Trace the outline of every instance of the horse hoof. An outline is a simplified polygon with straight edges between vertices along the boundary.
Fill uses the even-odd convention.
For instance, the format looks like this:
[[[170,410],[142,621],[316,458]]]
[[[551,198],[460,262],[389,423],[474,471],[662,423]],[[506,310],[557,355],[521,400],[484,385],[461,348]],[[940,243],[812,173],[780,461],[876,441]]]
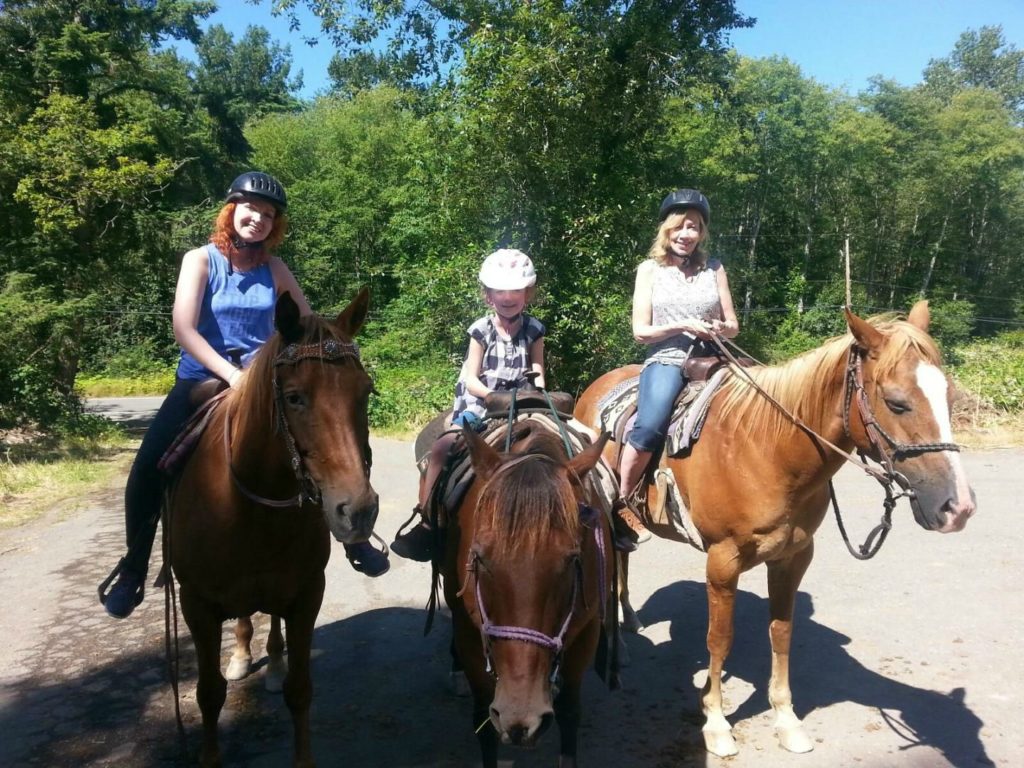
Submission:
[[[266,691],[272,693],[280,693],[283,689],[283,685],[287,672],[287,666],[283,659],[277,660],[271,659],[268,663],[265,674],[264,685]]]
[[[244,679],[250,674],[252,663],[251,657],[238,657],[232,656],[229,662],[225,675],[227,680],[236,681]]]
[[[813,744],[802,728],[787,728],[785,729],[777,729],[777,734],[780,745],[789,752],[802,754],[813,750]]]
[[[738,754],[738,749],[735,740],[730,731],[704,730],[703,733],[705,742],[706,750],[710,753],[719,757],[729,757]]]

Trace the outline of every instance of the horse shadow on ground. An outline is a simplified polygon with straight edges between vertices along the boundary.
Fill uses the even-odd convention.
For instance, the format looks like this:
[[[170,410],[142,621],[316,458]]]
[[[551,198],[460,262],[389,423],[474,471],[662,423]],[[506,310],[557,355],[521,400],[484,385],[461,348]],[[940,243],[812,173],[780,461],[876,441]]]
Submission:
[[[881,726],[891,729],[903,743],[898,750],[911,754],[916,747],[927,746],[942,754],[949,765],[994,765],[980,738],[982,721],[965,703],[965,689],[959,687],[945,693],[909,685],[864,666],[844,648],[851,639],[813,620],[813,599],[805,592],[797,593],[790,675],[796,713],[812,731],[813,711],[842,703],[852,703],[878,711]],[[668,709],[672,716],[693,724],[694,732],[684,732],[662,747],[662,755],[692,754],[694,738],[702,745],[699,689],[693,679],[695,673],[707,671],[708,657],[706,648],[707,602],[705,585],[701,582],[680,581],[660,589],[649,598],[638,613],[645,626],[668,621],[671,641],[655,645],[643,635],[625,635],[634,662],[623,671],[627,689],[636,688],[649,710],[661,713]],[[726,698],[736,700],[737,679],[748,682],[755,689],[728,717],[733,726],[770,710],[767,691],[771,670],[771,649],[768,636],[769,614],[768,600],[741,589],[736,596],[734,644],[726,662],[723,688]],[[777,743],[765,746],[781,750]]]
[[[430,636],[423,637],[425,612],[419,608],[391,607],[365,612],[319,626],[314,637],[314,698],[311,716],[314,753],[319,764],[374,768],[449,768],[479,764],[479,752],[470,721],[471,701],[448,692],[450,623],[440,615]],[[195,655],[183,626],[181,645],[181,707],[188,747],[179,744],[160,635],[163,626],[148,626],[144,651],[122,656],[58,683],[42,675],[24,679],[5,690],[0,708],[0,733],[17,735],[0,748],[0,763],[13,766],[116,766],[144,768],[194,764],[200,737],[200,719],[194,697]],[[702,583],[681,581],[658,590],[639,612],[646,625],[669,621],[670,641],[654,644],[643,635],[626,637],[633,663],[623,671],[624,689],[609,693],[594,674],[585,683],[580,763],[600,768],[716,765],[704,752],[695,673],[706,668],[706,594]],[[842,701],[877,709],[910,750],[917,744],[933,747],[952,765],[991,764],[979,737],[980,720],[965,704],[962,688],[946,694],[903,684],[864,667],[843,649],[849,638],[813,621],[811,597],[800,592],[797,603],[798,628],[793,657],[792,684],[800,717]],[[247,680],[229,684],[228,700],[219,722],[224,765],[258,768],[291,764],[291,718],[281,696],[265,692],[260,669]],[[754,683],[755,690],[729,718],[735,724],[768,710],[766,688],[770,670],[767,600],[741,590],[735,603],[738,632],[727,665],[726,696],[737,678]],[[552,730],[532,752],[501,748],[502,765],[523,768],[556,765],[558,738]],[[259,658],[269,621],[259,616],[253,654]],[[232,622],[226,622],[223,658],[228,654]],[[120,629],[108,621],[102,629],[115,637]]]

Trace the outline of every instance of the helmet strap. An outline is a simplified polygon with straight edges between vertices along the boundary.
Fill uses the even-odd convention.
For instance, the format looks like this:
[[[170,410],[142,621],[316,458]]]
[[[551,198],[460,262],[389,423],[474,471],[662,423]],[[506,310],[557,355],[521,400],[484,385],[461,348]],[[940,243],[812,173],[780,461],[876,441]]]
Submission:
[[[247,242],[235,235],[231,240],[233,248],[240,253],[247,251],[255,251],[261,249],[263,245],[263,241],[253,242]],[[233,260],[229,255],[228,262],[229,262],[228,273],[230,275],[234,273],[233,264]]]

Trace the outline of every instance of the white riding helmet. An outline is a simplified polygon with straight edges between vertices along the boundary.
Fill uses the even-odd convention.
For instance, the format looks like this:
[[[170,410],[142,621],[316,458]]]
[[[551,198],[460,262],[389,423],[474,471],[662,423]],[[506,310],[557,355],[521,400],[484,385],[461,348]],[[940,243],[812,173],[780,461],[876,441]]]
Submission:
[[[479,272],[479,281],[487,288],[493,290],[517,290],[527,288],[536,284],[536,272],[532,261],[528,255],[516,249],[500,249],[490,254],[485,260]]]

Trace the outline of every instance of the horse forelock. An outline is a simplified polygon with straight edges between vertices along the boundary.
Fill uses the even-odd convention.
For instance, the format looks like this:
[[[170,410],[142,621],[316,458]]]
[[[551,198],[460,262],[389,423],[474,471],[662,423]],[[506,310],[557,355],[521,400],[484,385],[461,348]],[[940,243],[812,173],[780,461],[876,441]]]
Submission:
[[[537,552],[541,546],[550,541],[552,532],[563,531],[572,540],[578,539],[580,528],[578,505],[572,479],[568,477],[564,450],[558,437],[540,430],[532,431],[528,428],[516,430],[524,439],[513,444],[512,451],[484,486],[477,501],[476,526],[490,528],[494,543],[492,555],[499,557],[524,551]],[[537,458],[523,460],[524,455]]]
[[[874,367],[874,375],[876,379],[886,379],[890,377],[897,366],[908,359],[913,355],[930,364],[941,367],[941,354],[935,342],[927,332],[908,322],[901,320],[879,320],[873,324],[888,337],[886,343],[878,353],[878,357]]]

